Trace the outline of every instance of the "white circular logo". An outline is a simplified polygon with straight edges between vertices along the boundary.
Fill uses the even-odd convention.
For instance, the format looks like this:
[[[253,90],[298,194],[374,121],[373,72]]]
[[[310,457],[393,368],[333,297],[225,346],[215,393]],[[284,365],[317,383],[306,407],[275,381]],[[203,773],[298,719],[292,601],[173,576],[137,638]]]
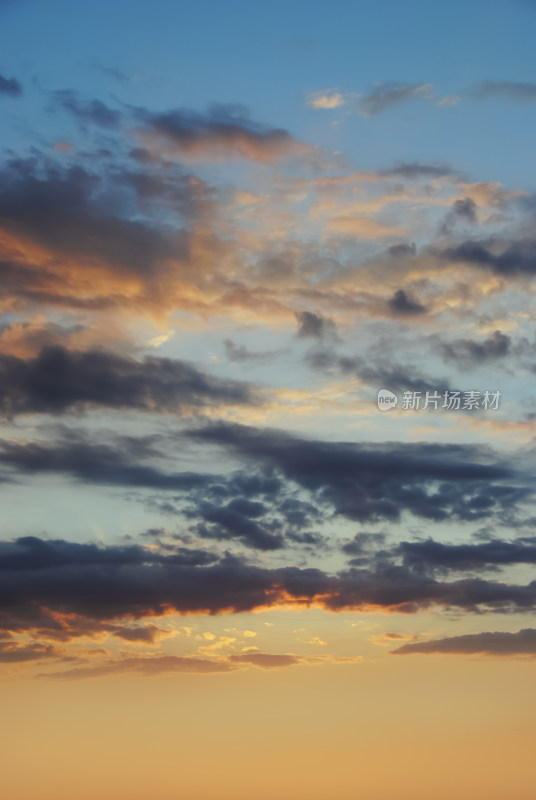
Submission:
[[[385,389],[381,389],[378,393],[377,400],[378,409],[381,411],[386,411],[396,407],[398,400],[397,396],[390,391]]]

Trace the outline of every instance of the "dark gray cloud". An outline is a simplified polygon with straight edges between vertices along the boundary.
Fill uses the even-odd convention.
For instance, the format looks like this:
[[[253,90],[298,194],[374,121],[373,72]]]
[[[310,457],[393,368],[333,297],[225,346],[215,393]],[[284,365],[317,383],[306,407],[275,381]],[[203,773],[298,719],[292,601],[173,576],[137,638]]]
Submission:
[[[465,655],[474,654],[493,656],[536,656],[536,630],[528,628],[515,633],[503,632],[485,632],[452,637],[424,642],[407,643],[391,652],[399,655],[419,653],[424,654],[461,654]]]
[[[312,368],[328,372],[336,371],[344,375],[355,375],[363,382],[376,389],[388,387],[393,391],[437,392],[442,393],[450,389],[449,381],[445,377],[435,379],[424,375],[416,368],[410,365],[401,365],[394,362],[387,357],[378,358],[358,356],[341,356],[329,350],[315,350],[307,355],[307,362]]]
[[[242,498],[237,498],[226,505],[217,505],[204,501],[197,504],[193,512],[196,517],[201,517],[203,523],[197,526],[195,530],[198,535],[205,538],[227,540],[234,538],[256,549],[267,551],[280,549],[284,547],[284,538],[280,531],[272,532],[254,519],[265,512],[265,508],[259,503],[254,504]]]
[[[427,308],[414,299],[413,301],[403,289],[398,289],[388,303],[390,309],[395,315],[406,316],[413,316],[425,313]]]
[[[59,107],[69,112],[77,121],[83,125],[90,124],[106,128],[117,128],[121,121],[121,113],[108,107],[106,104],[99,100],[95,99],[88,101],[82,100],[77,93],[71,90],[60,90],[53,93],[54,104]]]
[[[4,440],[0,442],[0,465],[3,481],[39,474],[58,474],[83,483],[165,492],[163,496],[140,495],[140,501],[169,514],[180,515],[192,523],[191,532],[204,538],[235,539],[264,550],[281,548],[283,539],[309,545],[320,544],[313,525],[334,514],[358,521],[399,520],[404,512],[429,520],[455,519],[464,521],[493,519],[510,524],[523,503],[531,500],[532,490],[511,465],[481,447],[454,445],[416,444],[361,444],[307,440],[279,431],[257,429],[223,423],[196,429],[186,434],[200,442],[220,446],[244,464],[249,473],[239,470],[226,476],[186,472],[169,472],[160,465],[167,457],[162,437],[133,438],[108,436],[106,443],[88,441],[82,434],[68,430],[54,442]],[[305,489],[309,495],[307,499],[296,496]],[[243,500],[267,504],[253,506]]]
[[[0,95],[6,95],[10,97],[18,97],[22,95],[22,87],[19,81],[14,78],[7,78],[1,75],[0,76]]]
[[[358,521],[385,519],[398,520],[403,510],[433,520],[451,519],[472,520],[508,513],[523,499],[530,496],[530,488],[512,485],[515,473],[512,467],[497,460],[491,462],[489,453],[471,446],[415,443],[402,445],[393,443],[372,445],[302,439],[279,430],[266,430],[238,425],[220,423],[192,431],[190,435],[196,439],[215,444],[255,465],[275,470],[311,493],[316,502],[330,506],[339,514]]]
[[[332,320],[314,312],[306,311],[296,313],[296,317],[298,324],[297,336],[300,338],[312,338],[321,339],[328,335],[335,336],[335,325]]]
[[[287,486],[269,470],[244,473],[238,470],[227,475],[186,472],[169,472],[156,465],[166,456],[159,449],[162,440],[157,437],[138,439],[108,436],[105,444],[89,441],[80,434],[67,430],[64,435],[53,443],[35,442],[17,443],[0,440],[0,465],[5,471],[0,478],[5,481],[25,475],[56,474],[87,484],[155,491],[166,494],[149,497],[144,493],[137,499],[151,509],[180,518],[189,526],[188,533],[198,538],[239,543],[261,551],[279,550],[290,545],[314,549],[323,546],[323,540],[314,531],[314,525],[323,517],[323,509],[292,496],[293,489]],[[174,558],[182,563],[191,563],[202,556],[192,549],[181,551],[175,549]]]
[[[361,98],[358,105],[358,109],[361,114],[365,116],[373,116],[381,113],[391,107],[417,98],[429,98],[431,95],[431,84],[401,84],[387,83],[379,86],[367,95]]]
[[[91,443],[71,430],[62,438],[53,443],[29,442],[24,444],[5,440],[0,441],[0,465],[23,474],[59,474],[89,484],[182,491],[205,486],[215,477],[196,473],[167,473],[156,467],[140,461],[161,455],[153,446],[150,441],[128,437],[114,438],[110,436],[107,444]]]
[[[517,241],[504,241],[493,239],[486,240],[468,240],[457,245],[433,252],[441,258],[454,263],[464,263],[477,267],[486,269],[499,275],[515,277],[526,275],[534,275],[536,271],[536,241],[532,239],[524,239]]]
[[[536,538],[526,539],[511,542],[494,539],[480,543],[448,544],[430,539],[418,542],[401,542],[394,551],[402,556],[403,564],[412,570],[421,572],[478,571],[495,569],[516,564],[536,564]]]
[[[145,502],[151,507],[155,507],[164,513],[182,517],[193,524],[187,530],[198,538],[231,542],[234,540],[260,551],[271,551],[293,546],[312,551],[322,549],[326,546],[323,538],[314,532],[314,527],[325,517],[325,509],[295,497],[295,489],[269,474],[251,473],[247,475],[238,471],[227,476],[208,476],[196,486],[185,488],[183,496],[175,495],[172,504],[164,498],[156,500],[151,498]]]
[[[345,554],[353,556],[362,556],[368,559],[375,550],[383,546],[386,540],[386,534],[362,531],[354,535],[351,541],[344,544],[341,549]]]
[[[277,355],[278,351],[251,351],[244,345],[237,344],[232,340],[228,338],[223,341],[226,355],[229,361],[233,363],[239,363],[249,361],[255,361],[261,363],[269,361],[273,359]]]
[[[476,222],[476,210],[477,206],[474,200],[470,198],[463,198],[455,201],[452,208],[454,215],[467,221],[472,222]]]
[[[402,243],[389,247],[387,252],[394,258],[412,257],[416,255],[417,249],[414,243],[409,244],[407,243]]]
[[[199,179],[192,180],[190,175],[179,174],[168,169],[165,173],[137,171],[125,171],[115,176],[115,180],[121,182],[135,190],[137,200],[142,210],[149,214],[162,213],[165,207],[166,212],[172,211],[179,214],[183,220],[190,222],[200,218],[204,212],[209,210],[211,204],[214,199],[214,190],[210,185]]]
[[[0,561],[3,569],[13,570],[53,569],[85,566],[114,567],[141,565],[147,562],[148,550],[138,545],[116,546],[108,546],[104,548],[92,543],[80,543],[61,540],[42,539],[34,536],[24,536],[12,542],[0,542]],[[177,546],[164,555],[154,552],[150,554],[150,561],[155,564],[164,563],[180,566],[188,566],[192,567],[206,565],[219,559],[207,551]]]
[[[261,400],[257,391],[249,384],[214,377],[200,371],[190,363],[172,359],[147,357],[141,361],[104,351],[71,351],[61,346],[47,346],[35,358],[27,360],[0,354],[0,414],[10,417],[26,413],[61,413],[87,407],[96,407],[177,413],[191,409],[224,405],[256,404]]]
[[[350,540],[343,543],[341,550],[344,554],[351,557],[347,564],[354,567],[367,568],[372,572],[401,567],[415,574],[433,576],[447,576],[452,573],[498,573],[508,567],[519,564],[536,564],[536,537],[521,537],[512,541],[490,538],[483,541],[456,544],[436,541],[432,538],[397,542],[389,539],[386,533],[359,532]]]
[[[498,330],[481,341],[466,339],[459,339],[448,342],[439,342],[438,348],[444,360],[453,363],[460,368],[467,369],[504,358],[512,353],[512,342],[510,337]]]
[[[86,546],[59,541],[48,542],[41,550],[32,538],[0,544],[0,628],[7,633],[31,633],[41,644],[104,631],[121,636],[125,618],[131,631],[134,621],[165,614],[172,610],[182,613],[237,613],[281,605],[320,606],[329,611],[375,608],[407,613],[437,607],[460,609],[474,613],[487,610],[506,612],[526,612],[534,609],[536,602],[536,583],[518,585],[473,578],[442,582],[430,576],[416,573],[403,567],[351,569],[332,575],[318,569],[293,567],[269,568],[251,565],[227,554],[217,562],[201,565],[182,564],[154,549],[146,549],[143,561],[139,562],[129,549]]]
[[[450,235],[459,223],[472,224],[477,223],[477,204],[470,198],[463,198],[455,201],[450,210],[445,217],[439,227],[439,235],[446,236]]]
[[[522,103],[536,102],[536,83],[532,82],[506,81],[487,81],[482,83],[476,87],[473,93],[475,97],[482,99],[493,97],[502,97]]]

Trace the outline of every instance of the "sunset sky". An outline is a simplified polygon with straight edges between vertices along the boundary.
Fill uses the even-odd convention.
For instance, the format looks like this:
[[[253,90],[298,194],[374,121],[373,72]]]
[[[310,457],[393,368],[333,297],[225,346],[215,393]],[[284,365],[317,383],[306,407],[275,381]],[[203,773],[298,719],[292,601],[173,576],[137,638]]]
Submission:
[[[9,800],[521,800],[534,799],[536,609],[536,309],[536,120],[535,1],[387,2],[112,0],[0,0],[0,666],[2,791]],[[379,408],[380,389],[397,405]]]

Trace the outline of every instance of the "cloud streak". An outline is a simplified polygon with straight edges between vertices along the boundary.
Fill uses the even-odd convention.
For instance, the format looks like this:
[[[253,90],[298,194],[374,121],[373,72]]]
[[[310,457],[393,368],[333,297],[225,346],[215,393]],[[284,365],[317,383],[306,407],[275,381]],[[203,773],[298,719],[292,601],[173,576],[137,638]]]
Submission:
[[[361,98],[358,105],[358,110],[361,115],[368,117],[375,116],[393,107],[402,103],[417,99],[422,99],[429,100],[433,98],[433,84],[401,84],[401,85],[386,83],[377,87],[367,95]]]
[[[27,360],[0,354],[0,412],[9,417],[31,413],[48,413],[57,414],[89,408],[127,409],[160,413],[191,413],[192,410],[229,405],[257,405],[260,401],[260,395],[252,386],[232,380],[216,378],[200,371],[194,365],[178,360],[153,357],[147,357],[140,361],[104,351],[75,352],[60,346],[47,346],[35,358]]]
[[[336,574],[330,574],[318,569],[291,567],[269,568],[250,565],[240,559],[226,555],[216,563],[192,565],[174,557],[145,549],[140,562],[141,552],[111,547],[105,548],[70,543],[60,540],[38,543],[21,539],[0,546],[0,576],[2,580],[0,599],[0,628],[9,633],[31,632],[41,642],[104,631],[115,633],[106,626],[126,620],[130,622],[164,615],[174,611],[181,614],[208,614],[237,613],[279,607],[318,607],[330,612],[379,610],[409,614],[432,608],[457,609],[475,613],[490,610],[506,612],[526,612],[534,609],[536,602],[536,584],[519,585],[473,578],[443,582],[401,567],[378,567],[374,570],[353,568]]]
[[[473,91],[474,96],[479,99],[485,99],[493,97],[501,97],[513,100],[520,103],[530,103],[536,101],[536,83],[532,82],[509,81],[506,80],[502,81],[487,81],[480,84]]]
[[[498,632],[487,632],[451,637],[423,642],[407,643],[391,652],[398,655],[419,654],[439,654],[478,655],[507,657],[526,656],[532,658],[536,657],[536,629],[522,629],[516,633]]]

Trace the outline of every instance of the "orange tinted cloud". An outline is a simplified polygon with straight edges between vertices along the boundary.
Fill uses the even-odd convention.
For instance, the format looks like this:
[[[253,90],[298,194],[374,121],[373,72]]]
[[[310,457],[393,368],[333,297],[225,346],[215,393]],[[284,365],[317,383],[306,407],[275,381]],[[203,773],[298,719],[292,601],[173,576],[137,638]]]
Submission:
[[[293,138],[286,130],[259,126],[232,108],[216,107],[205,115],[180,110],[159,114],[141,113],[147,126],[137,131],[140,141],[152,158],[177,155],[192,161],[218,162],[238,158],[269,164],[294,156],[311,155],[316,148]]]

